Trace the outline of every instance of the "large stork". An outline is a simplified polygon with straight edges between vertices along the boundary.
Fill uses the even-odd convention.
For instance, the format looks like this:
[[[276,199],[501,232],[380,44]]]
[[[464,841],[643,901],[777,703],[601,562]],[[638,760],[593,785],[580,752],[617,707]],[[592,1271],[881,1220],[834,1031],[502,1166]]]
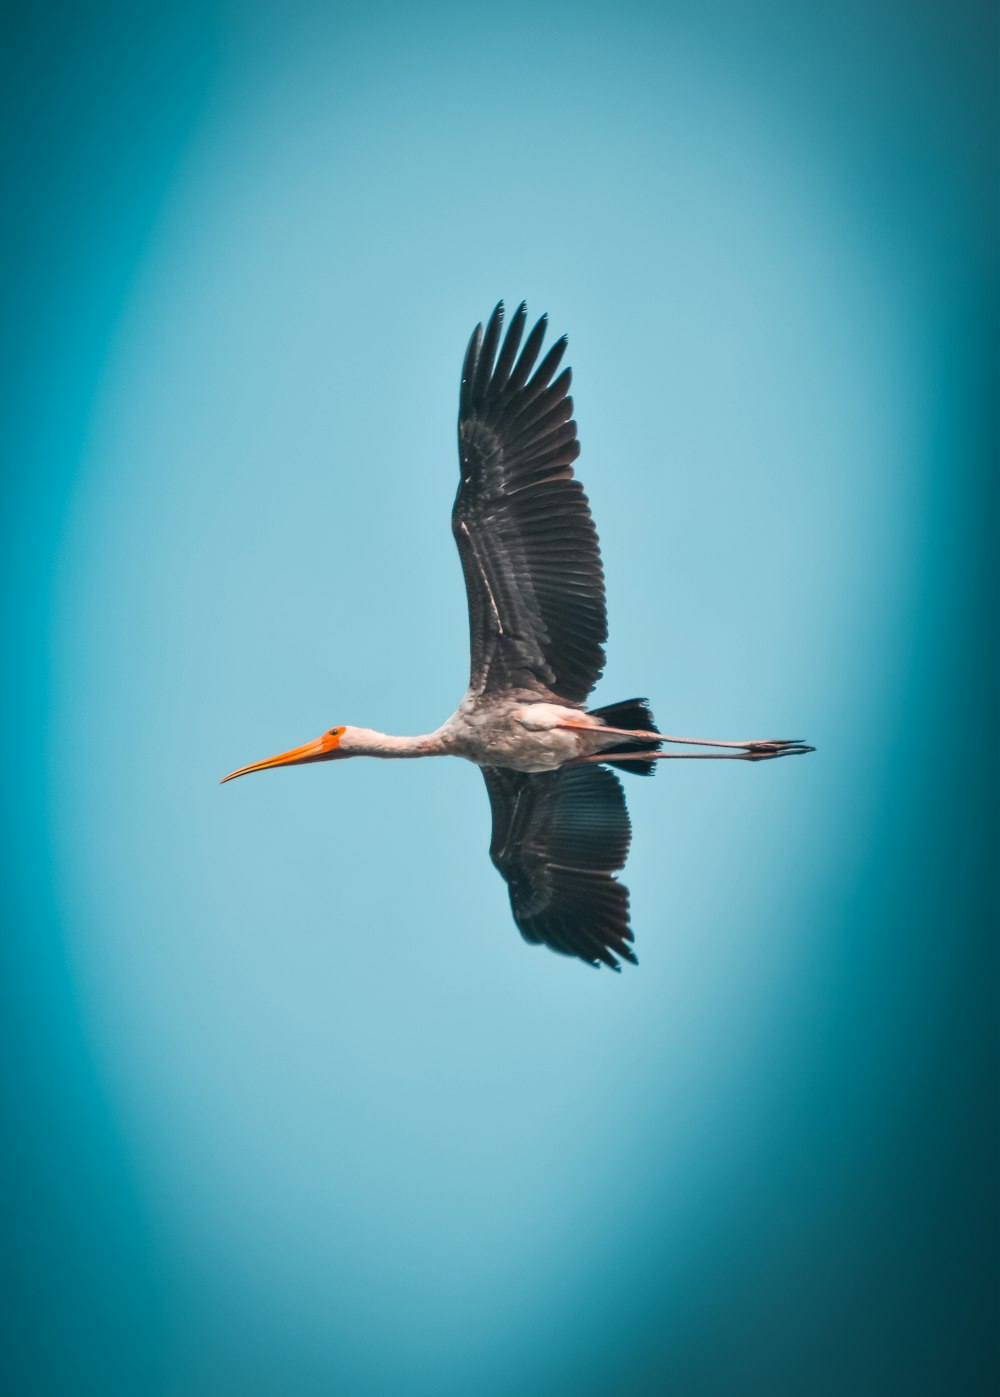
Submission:
[[[660,734],[644,698],[588,710],[585,701],[604,669],[607,628],[603,569],[588,500],[571,467],[580,452],[567,368],[558,372],[568,341],[561,337],[538,362],[548,320],[543,316],[523,341],[527,306],[519,305],[503,338],[503,302],[471,336],[462,371],[458,426],[460,481],[451,519],[468,593],[471,640],[470,685],[456,712],[431,734],[403,738],[349,725],[333,727],[313,741],[231,772],[224,781],[258,770],[354,757],[409,758],[451,755],[468,759],[482,769],[492,809],[491,859],[508,885],[514,920],[527,941],[619,971],[619,957],[635,963],[627,889],[614,875],[626,862],[631,830],[622,785],[610,767],[649,776],[660,759],[700,758],[757,761],[814,751],[800,740],[709,741]],[[695,753],[663,751],[665,743],[726,749]]]

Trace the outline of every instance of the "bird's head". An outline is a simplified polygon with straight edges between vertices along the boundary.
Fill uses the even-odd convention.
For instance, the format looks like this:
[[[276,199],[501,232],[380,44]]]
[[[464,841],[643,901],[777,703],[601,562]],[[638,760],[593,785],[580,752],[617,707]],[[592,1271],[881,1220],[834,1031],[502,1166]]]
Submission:
[[[358,730],[344,725],[330,729],[314,740],[269,758],[235,770],[222,778],[222,783],[256,771],[283,766],[305,764],[342,758],[358,754],[357,745],[351,738]]]

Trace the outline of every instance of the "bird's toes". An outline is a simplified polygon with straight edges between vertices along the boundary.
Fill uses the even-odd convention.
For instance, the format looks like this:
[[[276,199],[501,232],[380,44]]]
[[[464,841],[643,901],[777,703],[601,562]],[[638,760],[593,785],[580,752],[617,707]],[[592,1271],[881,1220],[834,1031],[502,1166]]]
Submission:
[[[751,743],[745,755],[746,760],[756,761],[791,755],[803,755],[816,749],[796,738],[795,740],[767,740]]]

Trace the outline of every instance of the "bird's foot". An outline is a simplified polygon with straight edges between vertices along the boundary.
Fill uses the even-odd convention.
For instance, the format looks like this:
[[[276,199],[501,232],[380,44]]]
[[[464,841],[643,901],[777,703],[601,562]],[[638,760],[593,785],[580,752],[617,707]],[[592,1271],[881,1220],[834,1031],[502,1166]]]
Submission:
[[[757,761],[792,755],[800,755],[815,751],[815,748],[798,739],[786,740],[775,739],[771,740],[757,740],[746,743],[746,752],[741,754],[743,760]]]

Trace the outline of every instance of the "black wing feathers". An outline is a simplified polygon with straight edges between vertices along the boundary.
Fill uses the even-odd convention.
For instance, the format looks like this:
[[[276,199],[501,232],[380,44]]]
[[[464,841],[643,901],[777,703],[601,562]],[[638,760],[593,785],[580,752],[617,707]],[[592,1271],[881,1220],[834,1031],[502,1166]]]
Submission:
[[[502,302],[471,338],[463,367],[459,419],[460,482],[452,519],[469,597],[472,662],[470,686],[476,694],[507,689],[546,690],[572,703],[582,703],[602,671],[607,630],[603,573],[598,542],[585,494],[573,475],[572,464],[579,454],[568,368],[555,377],[567,345],[563,337],[537,363],[547,323],[543,315],[520,346],[526,321],[525,304],[519,306],[501,343]]]
[[[526,305],[522,302],[512,317],[493,375],[493,381],[498,394],[507,384],[520,345],[527,313]]]
[[[618,957],[637,963],[631,945],[628,890],[612,875],[625,864],[632,832],[619,778],[601,765],[582,764],[533,775],[504,768],[482,768],[493,810],[492,861],[508,883],[513,916],[526,941],[545,944],[555,951],[620,970]]]

